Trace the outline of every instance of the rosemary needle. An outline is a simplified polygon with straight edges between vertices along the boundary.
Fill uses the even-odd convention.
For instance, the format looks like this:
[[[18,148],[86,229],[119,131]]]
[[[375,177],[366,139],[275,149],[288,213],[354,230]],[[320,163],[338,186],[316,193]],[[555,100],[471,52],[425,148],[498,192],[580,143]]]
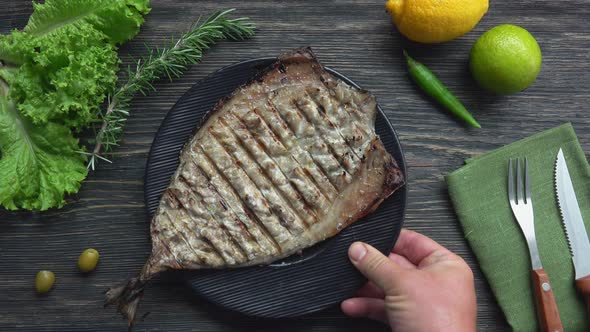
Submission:
[[[219,41],[227,39],[238,40],[250,37],[254,34],[254,24],[247,18],[230,19],[227,15],[235,9],[215,12],[201,24],[196,23],[193,27],[167,48],[156,48],[149,51],[147,56],[138,60],[134,68],[128,67],[127,72],[127,80],[108,96],[106,109],[101,113],[102,123],[94,139],[94,147],[91,152],[83,152],[89,156],[88,168],[94,170],[99,159],[110,162],[104,155],[112,151],[119,143],[123,133],[123,128],[130,112],[130,106],[132,98],[139,93],[145,95],[151,91],[156,91],[151,82],[163,78],[173,79],[181,76],[186,70],[188,65],[198,63],[203,56],[203,52]]]

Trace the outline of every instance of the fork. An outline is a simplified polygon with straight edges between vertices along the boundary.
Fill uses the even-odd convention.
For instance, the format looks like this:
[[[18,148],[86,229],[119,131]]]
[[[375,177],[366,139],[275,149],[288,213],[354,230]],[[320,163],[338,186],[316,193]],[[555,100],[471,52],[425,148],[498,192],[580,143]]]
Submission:
[[[556,332],[557,331],[563,331],[562,325],[549,278],[542,265],[537,245],[534,226],[533,202],[530,189],[530,181],[528,169],[528,159],[525,158],[524,165],[524,182],[522,175],[521,158],[516,159],[516,178],[514,178],[513,165],[513,160],[509,159],[508,186],[508,195],[511,208],[514,215],[526,240],[531,260],[532,270],[531,276],[539,323],[542,331]]]

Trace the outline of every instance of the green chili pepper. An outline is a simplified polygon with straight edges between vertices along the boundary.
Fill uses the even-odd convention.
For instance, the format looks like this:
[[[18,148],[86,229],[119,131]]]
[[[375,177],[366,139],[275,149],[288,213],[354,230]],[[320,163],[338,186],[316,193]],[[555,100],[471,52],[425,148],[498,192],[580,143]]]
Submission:
[[[404,49],[403,53],[404,53],[406,59],[409,73],[412,78],[419,87],[427,94],[447,109],[453,114],[466,122],[470,125],[477,128],[482,128],[469,112],[463,105],[443,84],[427,67],[411,58]]]

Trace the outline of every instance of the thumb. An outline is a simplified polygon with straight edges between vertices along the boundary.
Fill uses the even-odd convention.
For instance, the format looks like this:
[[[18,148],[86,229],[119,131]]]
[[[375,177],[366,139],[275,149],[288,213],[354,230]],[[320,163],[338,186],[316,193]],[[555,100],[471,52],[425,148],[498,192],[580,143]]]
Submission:
[[[399,280],[399,275],[403,273],[403,270],[394,262],[370,245],[360,242],[355,242],[350,246],[348,254],[354,266],[366,277],[387,293],[393,290],[397,285],[397,280]]]

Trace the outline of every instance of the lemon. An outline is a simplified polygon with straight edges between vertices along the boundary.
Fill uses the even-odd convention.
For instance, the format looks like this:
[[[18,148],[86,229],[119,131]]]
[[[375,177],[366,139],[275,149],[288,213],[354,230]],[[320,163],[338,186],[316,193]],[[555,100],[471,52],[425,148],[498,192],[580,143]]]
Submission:
[[[474,78],[482,87],[499,94],[509,94],[524,90],[534,82],[541,68],[542,56],[540,48],[534,37],[527,30],[514,25],[506,24],[494,27],[482,35],[473,46],[470,55],[470,69]]]
[[[411,40],[424,43],[439,43],[449,41],[463,35],[473,29],[487,11],[489,4],[488,0],[388,0],[386,3],[386,9],[393,18],[394,23],[400,32]]]

